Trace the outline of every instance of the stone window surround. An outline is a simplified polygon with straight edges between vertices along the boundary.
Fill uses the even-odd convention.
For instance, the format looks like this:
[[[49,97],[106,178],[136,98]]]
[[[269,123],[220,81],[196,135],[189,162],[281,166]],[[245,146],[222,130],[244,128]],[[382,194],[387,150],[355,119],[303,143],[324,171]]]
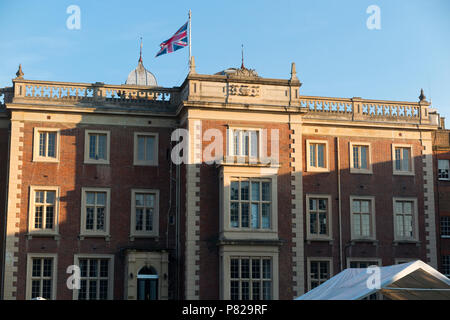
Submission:
[[[393,211],[392,209],[394,228],[394,241],[397,242],[403,242],[401,241],[409,242],[407,241],[417,242],[419,241],[418,228],[419,227],[418,220],[418,203],[417,198],[411,197],[393,197]],[[399,237],[397,234],[397,227],[395,209],[395,205],[397,201],[408,201],[413,203],[412,213],[413,217],[413,237],[406,237],[408,238]]]
[[[328,140],[307,139],[306,142],[306,171],[309,172],[330,172],[329,151],[329,145]],[[324,168],[320,167],[315,167],[310,165],[310,145],[313,144],[324,144],[325,146],[325,152],[324,156],[325,166]]]
[[[358,196],[352,195],[349,199],[350,211],[349,209],[350,215],[351,236],[351,240],[361,241],[376,241],[376,218],[375,201],[375,197],[373,196]],[[361,236],[357,236],[354,234],[353,211],[352,212],[353,206],[353,201],[355,200],[369,200],[370,202],[370,211],[371,209],[370,216],[371,230],[371,235],[367,237]]]
[[[87,129],[85,130],[84,157],[84,163],[87,164],[110,164],[110,131],[106,130],[96,130]],[[89,154],[90,140],[89,138],[90,134],[106,134],[106,159],[101,159],[97,160],[89,158]]]
[[[333,258],[331,257],[307,257],[307,291],[310,291],[311,289],[311,262],[328,262],[329,264],[329,277],[330,279],[333,275]]]
[[[349,162],[350,173],[361,174],[373,174],[372,163],[372,156],[371,143],[367,142],[356,142],[350,141],[349,144],[349,154],[350,164]],[[357,168],[353,168],[354,162],[353,146],[364,146],[368,147],[368,151],[367,160],[368,167],[367,169]]]
[[[74,264],[75,266],[79,266],[79,260],[82,259],[107,259],[109,260],[108,269],[108,300],[113,300],[114,288],[113,289],[114,283],[114,255],[110,254],[75,254],[74,257]],[[73,293],[73,300],[78,300],[78,290],[74,288]]]
[[[265,167],[242,165],[221,165],[220,182],[220,195],[221,199],[220,222],[220,236],[229,239],[256,239],[271,240],[278,239],[278,216],[277,218],[278,209],[277,192],[278,194],[277,177],[278,167]],[[245,178],[259,178],[269,180],[271,180],[271,222],[270,220],[271,229],[232,228],[230,225],[230,182],[234,177]]]
[[[57,254],[45,253],[27,253],[27,262],[26,292],[26,301],[31,299],[31,293],[32,263],[32,259],[37,258],[43,259],[44,258],[48,258],[53,260],[52,265],[52,296],[51,300],[56,300],[57,294],[56,292],[57,288],[57,261],[58,257]]]
[[[159,134],[155,132],[134,132],[133,154],[133,165],[136,166],[158,166],[158,162],[159,154],[158,152],[159,148]],[[152,161],[144,160],[139,160],[138,157],[138,137],[141,136],[154,137],[155,140],[154,145],[154,151],[153,149],[154,158]]]
[[[44,162],[55,163],[59,162],[60,144],[60,129],[58,128],[35,127],[33,130],[33,157],[32,161],[35,162]],[[55,158],[46,156],[40,156],[39,154],[40,140],[40,133],[42,132],[55,132],[56,134],[55,147]]]
[[[272,262],[272,300],[279,300],[279,246],[261,246],[229,245],[225,245],[220,247],[220,299],[225,300],[230,300],[230,259],[236,257],[246,257],[271,258]]]
[[[110,188],[86,187],[81,188],[81,214],[80,237],[81,241],[85,237],[104,237],[108,240],[110,236],[110,203],[111,199],[110,192],[111,194]],[[86,192],[106,192],[105,220],[105,231],[96,231],[86,230]]]
[[[131,213],[130,217],[131,221],[130,226],[130,240],[134,241],[134,238],[157,237],[159,236],[159,196],[160,192],[156,189],[131,189]],[[136,193],[149,193],[155,195],[155,205],[153,213],[153,231],[136,231],[135,228],[136,219],[135,208],[136,210],[135,201],[135,197]]]
[[[415,175],[414,162],[415,162],[413,152],[413,145],[411,144],[392,144],[392,157],[393,175],[400,175],[413,176]],[[398,148],[409,148],[410,150],[410,170],[406,171],[401,170],[397,170],[395,164],[396,159],[395,156],[395,149]]]
[[[53,236],[57,237],[59,234],[59,216],[60,194],[60,188],[57,186],[38,186],[34,185],[29,187],[29,194],[28,227],[28,232],[27,236],[30,238],[33,236]],[[35,191],[55,191],[55,204],[53,225],[53,229],[49,230],[34,229],[35,207]]]
[[[333,240],[332,228],[332,217],[333,213],[332,206],[332,199],[331,195],[325,194],[305,194],[306,208],[306,222],[307,240],[316,241],[324,240],[329,241]],[[316,199],[327,199],[327,225],[328,233],[327,235],[311,234],[310,231],[310,207],[309,200],[313,198]]]

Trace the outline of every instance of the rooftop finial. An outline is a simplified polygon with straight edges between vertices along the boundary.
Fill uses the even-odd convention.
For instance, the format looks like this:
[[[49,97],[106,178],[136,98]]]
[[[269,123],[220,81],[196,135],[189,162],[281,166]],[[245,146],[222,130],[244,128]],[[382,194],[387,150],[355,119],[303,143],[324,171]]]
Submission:
[[[241,65],[241,69],[245,69],[244,64],[244,47],[242,43],[241,48],[242,60]]]
[[[296,71],[296,67],[295,62],[292,62],[291,67],[291,80],[298,80],[297,78]]]
[[[23,79],[24,74],[22,70],[21,64],[19,64],[19,68],[16,74],[17,78],[16,76],[16,79]]]
[[[424,92],[422,88],[421,91],[419,98],[420,100],[418,101],[422,102],[426,102],[426,95],[425,97]]]
[[[143,46],[142,37],[140,37],[140,55],[139,62],[141,63],[143,62],[142,57],[142,50]]]

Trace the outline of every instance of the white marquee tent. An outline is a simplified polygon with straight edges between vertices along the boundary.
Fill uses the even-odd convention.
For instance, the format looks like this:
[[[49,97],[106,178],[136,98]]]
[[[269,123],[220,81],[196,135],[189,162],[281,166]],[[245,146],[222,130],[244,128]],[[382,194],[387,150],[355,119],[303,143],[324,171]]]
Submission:
[[[390,299],[397,300],[450,300],[450,279],[445,276],[424,262],[418,260],[402,264],[383,267],[379,267],[379,289],[371,289],[373,286],[374,273],[365,268],[352,268],[346,269],[314,289],[301,296],[294,300],[359,300],[378,292]]]

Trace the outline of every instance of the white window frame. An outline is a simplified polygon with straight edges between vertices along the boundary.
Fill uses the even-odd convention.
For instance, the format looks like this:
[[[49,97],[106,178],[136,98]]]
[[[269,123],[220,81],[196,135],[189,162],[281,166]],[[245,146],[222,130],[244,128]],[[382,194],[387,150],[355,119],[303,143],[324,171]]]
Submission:
[[[53,259],[52,266],[52,295],[51,300],[56,300],[57,294],[56,289],[57,291],[57,273],[58,267],[57,269],[58,258],[57,254],[45,253],[28,253],[27,256],[26,290],[26,299],[31,301],[32,287],[32,269],[33,265],[32,263],[33,259]]]
[[[357,241],[359,240],[364,241],[366,240],[371,241],[375,241],[376,239],[376,220],[375,215],[376,217],[375,204],[375,197],[373,196],[350,196],[350,217],[351,233],[351,237],[352,241],[356,240]],[[370,236],[367,236],[355,235],[354,225],[353,218],[353,201],[356,200],[370,201],[370,211],[371,209],[370,220],[371,225],[370,228]]]
[[[84,163],[91,164],[110,164],[110,131],[104,130],[90,130],[86,129],[85,132],[85,138],[84,159]],[[95,134],[106,135],[106,159],[92,159],[89,157],[90,141],[89,137],[91,134]]]
[[[392,156],[393,174],[396,175],[415,175],[414,162],[415,162],[413,152],[413,145],[411,144],[392,144]],[[396,156],[395,149],[397,148],[406,148],[410,150],[410,167],[408,171],[404,170],[400,170],[396,169]],[[402,163],[402,162],[403,161],[399,162]]]
[[[34,186],[29,187],[29,198],[28,231],[28,235],[31,236],[37,235],[46,236],[44,235],[57,236],[59,233],[59,208],[60,200],[59,187],[55,186]],[[34,227],[35,217],[35,195],[36,191],[54,191],[55,193],[54,215],[53,220],[53,228],[48,230],[44,229],[38,229]],[[43,223],[45,223],[44,218],[43,216]]]
[[[114,255],[108,254],[75,254],[74,257],[74,265],[79,267],[80,262],[79,264],[80,259],[107,259],[109,260],[108,269],[108,296],[107,300],[113,300],[114,298]],[[73,292],[73,300],[78,300],[78,289],[74,289]]]
[[[443,181],[450,181],[450,160],[448,159],[438,159],[438,170],[437,174],[438,176],[438,180]],[[439,171],[442,170],[447,170],[447,172],[448,178],[443,178],[439,177]],[[441,169],[440,163],[443,161],[445,161],[447,164],[447,168],[445,169]]]
[[[449,219],[448,220],[448,226],[445,228],[448,228],[450,230],[450,216],[442,216],[440,217],[439,226],[441,238],[450,238],[450,231],[447,235],[443,234],[443,228],[444,230],[443,222],[443,218]]]
[[[219,256],[220,254],[220,299],[226,300],[230,300],[230,292],[231,278],[230,269],[231,259],[236,257],[251,258],[272,258],[272,300],[279,300],[279,250],[278,246],[245,246],[225,245],[220,247]]]
[[[329,172],[330,170],[329,155],[329,145],[328,140],[308,140],[310,139],[306,140],[306,168],[308,172]],[[325,163],[325,167],[312,166],[310,162],[311,153],[310,150],[311,145],[315,145],[313,144],[321,144],[325,145],[324,158]],[[317,149],[316,152],[316,164],[318,164],[317,155]]]
[[[229,126],[227,130],[227,152],[228,158],[233,157],[236,159],[242,159],[249,160],[243,162],[257,163],[261,159],[262,141],[262,129],[258,127],[247,127],[233,126]],[[252,144],[251,139],[251,135],[249,135],[249,154],[248,156],[241,153],[237,155],[235,153],[235,145],[234,132],[237,131],[247,131],[245,132],[252,131],[257,132],[257,140],[258,138],[257,147],[258,148],[256,157],[251,155],[251,146]],[[242,136],[241,134],[239,138],[239,143],[240,151],[242,151],[244,146]]]
[[[158,155],[159,145],[159,135],[158,133],[148,132],[134,132],[134,136],[133,161],[133,165],[138,166],[158,166],[158,159],[159,153]],[[138,139],[140,136],[149,137],[153,137],[155,141],[154,140],[154,145],[153,149],[154,159],[150,161],[151,160],[139,160],[138,157]]]
[[[309,292],[312,288],[311,283],[311,262],[327,262],[329,266],[329,277],[327,280],[331,278],[332,276],[333,278],[333,259],[330,257],[308,257],[307,260],[307,289]],[[319,283],[319,285],[324,282],[326,281],[325,279],[323,282]]]
[[[81,216],[80,237],[110,237],[110,198],[111,200],[110,192],[110,188],[103,188],[83,187],[81,190]],[[89,230],[86,229],[86,192],[106,192],[105,219],[105,231]]]
[[[372,168],[372,155],[371,144],[366,142],[349,142],[349,152],[350,166],[349,164],[350,169],[350,173],[361,174],[371,174],[373,173]],[[353,148],[355,147],[367,147],[367,167],[366,169],[362,168],[354,168],[354,157]],[[359,157],[358,161],[360,164],[360,160],[361,154],[359,151]]]
[[[221,199],[220,218],[220,234],[228,239],[278,239],[278,188],[277,177],[278,167],[252,167],[243,165],[245,166],[222,166],[220,176],[220,195]],[[231,181],[235,178],[263,179],[271,181],[271,200],[270,229],[232,228],[230,224],[230,212],[231,204],[230,197],[231,189],[230,191]]]
[[[132,241],[135,237],[159,237],[159,194],[160,194],[159,190],[153,189],[131,189],[131,214],[130,233],[130,237]],[[135,201],[137,193],[151,194],[155,194],[155,205],[153,215],[153,222],[152,231],[136,231],[136,201]]]
[[[418,226],[419,228],[418,219],[418,203],[417,198],[407,197],[394,197],[393,200],[393,207],[392,214],[393,212],[394,234],[394,241],[398,242],[407,241],[405,242],[411,241],[415,242],[419,241],[419,236],[418,232],[419,232]],[[412,202],[413,207],[412,210],[413,232],[413,236],[411,237],[400,237],[397,232],[398,226],[397,227],[397,222],[395,210],[395,206],[397,201],[408,202]]]
[[[306,194],[305,200],[306,202],[306,220],[307,236],[307,240],[324,240],[331,241],[333,236],[332,231],[332,199],[331,195],[317,194]],[[327,229],[328,233],[327,235],[313,234],[310,233],[310,199],[323,199],[327,200]]]
[[[55,163],[59,162],[60,144],[60,129],[56,128],[35,127],[33,135],[33,162],[46,162]],[[43,156],[39,155],[40,147],[40,133],[45,132],[56,133],[55,142],[55,157]],[[46,143],[46,154],[48,151],[48,136],[47,134]]]

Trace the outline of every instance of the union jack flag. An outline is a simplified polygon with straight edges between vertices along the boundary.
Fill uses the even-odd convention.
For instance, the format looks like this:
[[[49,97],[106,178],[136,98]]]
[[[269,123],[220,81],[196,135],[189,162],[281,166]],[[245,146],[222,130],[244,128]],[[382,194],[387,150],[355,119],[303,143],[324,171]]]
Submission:
[[[182,48],[187,46],[188,44],[187,31],[188,22],[186,22],[171,38],[165,41],[160,44],[161,49],[160,50],[156,55],[156,57],[167,53],[171,53]]]

